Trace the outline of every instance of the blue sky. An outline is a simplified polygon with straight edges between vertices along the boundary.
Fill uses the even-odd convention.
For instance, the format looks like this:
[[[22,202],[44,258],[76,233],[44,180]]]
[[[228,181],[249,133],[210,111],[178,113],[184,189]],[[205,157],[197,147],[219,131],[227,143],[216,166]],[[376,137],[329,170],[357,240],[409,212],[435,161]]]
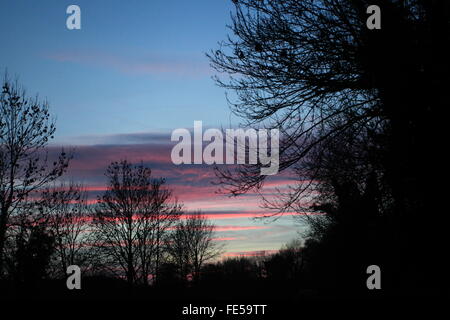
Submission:
[[[191,127],[196,119],[212,126],[228,125],[231,116],[225,98],[224,90],[216,86],[210,77],[214,74],[204,53],[217,47],[217,42],[225,38],[228,32],[226,26],[230,21],[231,1],[207,0],[185,1],[104,1],[64,1],[60,0],[46,1],[2,0],[0,4],[0,33],[3,45],[0,51],[0,69],[7,69],[11,76],[18,76],[31,94],[38,93],[49,100],[52,112],[57,115],[57,139],[78,135],[124,133],[164,130],[180,127]],[[70,30],[66,28],[67,8],[71,3],[81,7],[81,30]]]

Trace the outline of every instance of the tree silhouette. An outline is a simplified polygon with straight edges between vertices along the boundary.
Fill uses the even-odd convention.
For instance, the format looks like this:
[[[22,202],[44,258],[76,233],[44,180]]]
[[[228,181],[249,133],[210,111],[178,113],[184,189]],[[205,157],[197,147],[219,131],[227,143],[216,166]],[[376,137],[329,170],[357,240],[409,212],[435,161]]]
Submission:
[[[82,266],[88,262],[89,256],[88,245],[89,247],[89,228],[90,208],[87,202],[87,194],[82,185],[71,183],[60,183],[44,189],[41,196],[40,203],[48,215],[47,225],[55,240],[55,250],[57,257],[58,267],[59,273],[62,277],[66,276],[67,266],[74,265]]]
[[[303,247],[298,240],[289,243],[276,253],[268,257],[264,262],[266,277],[276,285],[284,286],[289,283],[293,286],[297,286],[302,285],[299,281],[300,276],[303,270],[302,270],[304,263],[303,252]]]
[[[448,60],[450,36],[448,25],[450,10],[448,2],[415,0],[411,1],[382,0],[378,1],[275,1],[235,0],[236,7],[228,40],[220,44],[220,48],[208,55],[214,68],[229,75],[226,79],[217,78],[218,85],[233,91],[235,99],[229,99],[233,111],[244,119],[246,125],[280,129],[282,138],[280,152],[280,170],[292,169],[300,182],[271,207],[279,212],[298,207],[306,192],[319,191],[336,201],[328,203],[327,212],[335,211],[334,221],[345,221],[338,233],[361,229],[354,236],[353,241],[358,241],[371,215],[388,214],[389,229],[395,234],[382,239],[391,238],[394,251],[402,254],[387,253],[398,278],[398,287],[413,285],[408,279],[419,276],[422,287],[445,288],[437,278],[445,269],[442,255],[445,230],[437,230],[432,218],[423,220],[423,214],[439,214],[434,188],[425,187],[437,185],[440,172],[444,167],[436,162],[441,147],[443,111],[448,97],[446,76],[450,70]],[[235,195],[262,187],[266,176],[259,175],[261,164],[239,166],[234,170],[220,168],[218,172],[219,182],[224,183],[225,189]],[[374,3],[382,9],[382,30],[369,30],[366,26],[366,8]],[[439,237],[436,246],[430,248],[423,243],[417,245],[417,229],[431,237]],[[352,133],[371,146],[370,153],[361,142],[358,147],[347,148]],[[314,166],[315,172],[306,163],[313,159],[320,160],[324,170]],[[333,154],[334,165],[324,157],[316,157],[319,152]],[[426,258],[414,260],[419,245]],[[314,178],[326,179],[327,183],[317,185]],[[338,155],[338,148],[347,149],[350,153]],[[361,172],[365,175],[355,179],[355,174]],[[379,222],[378,233],[383,229],[383,223]],[[361,154],[365,155],[363,159],[354,160]],[[407,272],[403,267],[409,265]]]
[[[37,98],[30,98],[17,82],[11,82],[5,75],[0,96],[0,277],[3,272],[3,267],[5,244],[11,217],[21,211],[21,206],[26,206],[25,199],[36,192],[42,187],[60,177],[67,168],[70,157],[62,150],[57,160],[51,163],[46,152],[48,141],[53,138],[55,127],[54,121],[50,119],[48,103]]]
[[[212,64],[218,71],[230,74],[229,82],[216,77],[218,85],[235,92],[238,99],[230,100],[233,112],[244,119],[247,125],[262,125],[272,128],[278,128],[284,137],[280,152],[280,170],[290,167],[306,156],[316,143],[331,139],[352,124],[364,125],[381,114],[377,107],[378,97],[372,82],[360,62],[362,39],[369,35],[365,23],[365,8],[363,2],[343,1],[268,1],[251,0],[236,2],[236,10],[231,28],[232,33],[227,42],[222,42],[219,50],[209,54]],[[236,172],[231,173],[223,170],[222,181],[229,185],[229,190],[236,194],[259,186],[264,179],[257,166],[240,166]],[[341,118],[345,119],[339,127],[329,125]]]
[[[175,229],[170,235],[168,239],[167,250],[173,262],[177,265],[180,277],[183,281],[190,273],[194,281],[198,280],[203,264],[220,255],[222,248],[214,242],[213,238],[215,226],[206,219],[200,212],[196,212],[187,216],[185,220],[180,220],[175,227]]]
[[[55,250],[55,239],[48,225],[48,221],[49,217],[43,209],[39,202],[27,199],[21,207],[20,212],[15,214],[9,221],[8,236],[5,243],[4,258],[6,275],[18,287],[22,286],[29,287],[44,279],[49,278],[51,271],[51,258]]]
[[[177,221],[181,213],[181,206],[172,197],[171,191],[164,187],[165,180],[152,178],[150,169],[145,167],[142,163],[138,165],[133,165],[125,160],[111,163],[106,172],[108,180],[108,190],[98,200],[98,207],[95,213],[94,226],[95,244],[105,256],[105,266],[112,269],[117,268],[123,272],[129,284],[142,283],[147,284],[150,275],[155,274],[159,255],[161,254],[163,234]]]

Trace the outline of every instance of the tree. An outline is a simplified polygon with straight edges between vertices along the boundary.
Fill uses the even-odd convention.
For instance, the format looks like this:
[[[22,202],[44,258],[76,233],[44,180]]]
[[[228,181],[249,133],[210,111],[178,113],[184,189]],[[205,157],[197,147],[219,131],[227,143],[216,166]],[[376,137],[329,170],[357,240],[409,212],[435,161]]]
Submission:
[[[43,190],[40,202],[42,206],[47,213],[48,217],[47,225],[55,240],[55,249],[57,257],[58,267],[59,273],[62,277],[66,277],[66,271],[68,266],[73,265],[83,266],[87,261],[88,257],[89,236],[88,229],[89,225],[88,220],[91,217],[90,212],[90,208],[87,203],[87,194],[82,185],[71,183],[69,184],[61,183],[58,185],[54,185]]]
[[[170,235],[168,239],[167,250],[171,258],[177,266],[181,279],[186,280],[187,275],[191,274],[194,281],[198,280],[201,269],[204,263],[209,261],[221,254],[221,246],[217,245],[213,238],[214,230],[215,226],[211,223],[199,212],[195,212],[187,216],[185,220],[180,220],[175,227],[175,229]]]
[[[55,249],[55,240],[52,234],[47,227],[43,220],[31,224],[30,221],[22,221],[22,223],[14,225],[16,229],[13,236],[8,242],[8,249],[9,253],[6,257],[8,275],[15,281],[16,285],[24,284],[28,286],[33,285],[38,281],[49,277],[49,270],[51,259]]]
[[[26,206],[25,199],[38,192],[40,188],[55,180],[63,174],[68,166],[69,157],[63,150],[52,164],[45,149],[49,140],[53,138],[55,130],[55,123],[50,118],[48,103],[37,98],[29,98],[17,82],[12,82],[5,76],[0,97],[0,277],[3,271],[5,244],[11,217],[21,211],[21,206]]]
[[[361,63],[361,40],[367,33],[365,25],[365,8],[362,2],[358,5],[351,1],[273,1],[245,0],[236,2],[236,10],[231,28],[233,35],[227,42],[222,42],[219,50],[209,54],[213,67],[230,75],[229,82],[216,77],[218,85],[234,91],[237,99],[229,101],[233,112],[244,119],[246,125],[278,128],[284,137],[280,152],[280,170],[290,168],[307,155],[316,143],[332,139],[352,124],[363,125],[380,115],[376,106],[378,99],[371,81]],[[236,172],[221,171],[220,180],[229,186],[229,191],[236,194],[260,187],[265,177],[258,174],[260,164],[249,166],[240,166]],[[338,126],[330,125],[338,119],[346,119]]]
[[[277,202],[268,205],[278,213],[299,208],[299,203],[313,191],[320,191],[333,201],[328,203],[327,212],[335,210],[334,223],[339,216],[349,223],[340,232],[346,232],[348,226],[358,227],[359,216],[372,212],[389,214],[390,230],[395,231],[392,251],[402,252],[401,259],[392,254],[399,277],[403,272],[405,281],[420,274],[422,285],[428,286],[440,283],[438,279],[430,280],[433,275],[442,274],[445,269],[441,257],[443,238],[435,248],[419,245],[427,258],[418,260],[413,258],[418,249],[415,230],[426,230],[431,237],[444,234],[443,229],[438,232],[432,218],[424,226],[423,213],[439,212],[434,188],[423,187],[437,185],[442,166],[436,164],[443,125],[439,125],[448,95],[446,76],[450,70],[448,61],[450,32],[447,26],[450,15],[449,2],[416,0],[410,1],[383,0],[377,1],[271,1],[249,0],[237,0],[231,28],[233,34],[215,51],[208,55],[215,69],[230,76],[225,80],[217,78],[218,85],[235,92],[235,99],[230,99],[232,110],[244,119],[246,125],[278,128],[282,134],[280,154],[280,170],[292,170],[300,182]],[[267,176],[259,175],[261,164],[238,166],[236,170],[218,169],[219,182],[226,184],[225,189],[235,195],[262,187]],[[382,9],[382,30],[369,30],[366,26],[366,8],[374,3]],[[358,143],[359,148],[347,148],[351,135],[355,135],[370,145],[372,150],[368,151],[362,143]],[[415,263],[406,273],[401,266],[413,259]],[[373,204],[378,201],[383,210],[373,211]],[[352,205],[352,194],[360,200],[357,205]],[[310,164],[313,159],[323,166],[315,165],[312,171]],[[441,266],[441,273],[435,273],[432,266]],[[350,150],[347,154],[335,152],[340,148]],[[363,176],[353,179],[356,172],[364,172]],[[340,160],[334,163],[327,161],[339,156]],[[376,189],[383,188],[377,201]],[[325,209],[325,202],[315,207]],[[364,159],[357,159],[360,154],[364,154]]]
[[[299,286],[298,280],[301,274],[304,261],[303,260],[302,252],[303,248],[302,243],[298,240],[294,240],[287,244],[280,250],[267,258],[264,262],[266,277],[276,285],[286,286],[287,284]]]
[[[158,266],[158,258],[161,253],[163,234],[179,219],[181,206],[172,196],[172,192],[164,186],[166,180],[152,178],[150,169],[145,167],[142,163],[138,165],[133,165],[125,160],[111,163],[106,172],[108,180],[108,188],[104,195],[98,199],[98,207],[95,212],[94,227],[96,245],[106,257],[105,261],[112,269],[117,268],[123,272],[129,284],[142,283],[147,284],[150,275],[154,275]]]
[[[13,281],[15,285],[33,285],[38,281],[48,277],[51,272],[51,258],[55,250],[55,240],[53,234],[48,226],[48,216],[38,199],[34,199],[27,197],[20,206],[10,218],[6,238],[4,252],[4,270],[8,279]]]
[[[441,9],[432,7],[425,1],[377,1],[369,4],[379,4],[383,9],[383,29],[375,31],[366,28],[366,9],[369,3],[365,1],[335,1],[331,0],[315,1],[277,1],[235,0],[236,8],[230,28],[233,34],[227,41],[220,43],[220,49],[208,54],[212,65],[217,71],[229,74],[228,81],[216,77],[218,85],[233,91],[237,98],[230,101],[232,111],[242,118],[247,125],[261,125],[280,129],[284,137],[283,145],[280,151],[280,170],[291,168],[307,155],[316,144],[331,140],[350,127],[364,127],[376,121],[389,121],[392,130],[399,134],[412,119],[420,114],[428,116],[427,107],[430,103],[417,104],[431,95],[426,85],[426,79],[433,71],[428,61],[430,28],[431,21],[443,24],[448,14],[448,5]],[[259,175],[259,166],[240,166],[234,174],[223,170],[220,177],[229,187],[230,192],[237,194],[259,186],[266,177]],[[402,133],[398,143],[404,145],[406,133]],[[415,106],[410,111],[399,105]],[[399,162],[397,151],[392,162]],[[448,67],[448,63],[442,60],[443,66]]]

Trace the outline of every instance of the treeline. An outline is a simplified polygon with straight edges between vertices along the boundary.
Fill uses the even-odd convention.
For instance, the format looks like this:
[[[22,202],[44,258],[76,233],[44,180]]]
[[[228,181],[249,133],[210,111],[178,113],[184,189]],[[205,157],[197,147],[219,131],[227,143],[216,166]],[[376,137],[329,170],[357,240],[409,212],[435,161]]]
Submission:
[[[134,298],[146,298],[153,292],[171,292],[170,298],[209,298],[213,297],[227,299],[238,296],[245,298],[268,294],[266,288],[275,288],[271,292],[297,293],[315,287],[310,281],[312,269],[307,247],[295,241],[274,255],[217,259],[222,252],[222,248],[214,239],[214,225],[199,212],[185,213],[182,204],[178,202],[164,179],[153,177],[151,170],[142,164],[132,164],[124,160],[111,163],[105,171],[107,182],[105,191],[94,200],[88,198],[88,190],[81,184],[63,181],[72,156],[63,150],[52,161],[47,148],[48,141],[54,137],[55,125],[49,114],[47,103],[27,96],[17,83],[11,83],[6,76],[2,88],[0,122],[0,295],[11,298],[29,294],[35,297],[73,297],[104,298],[125,297],[132,291]],[[83,290],[68,291],[66,284],[68,266],[80,266]],[[166,294],[158,294],[159,299],[165,300]]]
[[[55,124],[50,115],[47,102],[29,98],[18,83],[12,83],[6,76],[0,97],[1,107],[0,118],[0,295],[7,297],[19,297],[30,294],[34,297],[64,297],[73,295],[91,298],[126,297],[129,292],[140,293],[131,297],[146,299],[152,290],[163,291],[177,289],[175,298],[194,297],[209,298],[211,292],[224,299],[239,295],[244,298],[261,294],[267,285],[278,288],[284,287],[283,292],[289,287],[293,293],[306,286],[308,260],[304,254],[308,250],[298,242],[290,244],[274,255],[218,259],[222,252],[222,247],[214,238],[214,225],[199,212],[186,213],[163,178],[154,178],[150,169],[143,164],[133,164],[123,160],[110,163],[105,172],[107,182],[105,191],[94,200],[88,197],[88,191],[82,184],[64,181],[64,175],[69,167],[72,155],[63,150],[54,159],[49,155],[48,142],[54,136]],[[78,265],[83,280],[81,294],[66,288],[68,266]]]
[[[111,163],[106,170],[107,188],[95,201],[88,199],[87,191],[81,184],[64,182],[63,175],[69,166],[71,156],[63,150],[52,161],[47,148],[48,141],[54,137],[55,124],[50,115],[47,102],[34,98],[29,98],[17,82],[13,83],[5,76],[0,99],[0,281],[15,288],[33,286],[45,280],[66,278],[68,266],[75,265],[80,266],[83,277],[96,276],[115,278],[126,281],[129,286],[146,285],[157,282],[163,265],[170,264],[177,278],[185,279],[189,276],[196,280],[204,263],[218,256],[222,248],[213,240],[214,226],[200,212],[186,213],[163,178],[153,178],[151,170],[142,164],[133,165],[125,160]]]
[[[13,282],[15,286],[32,286],[41,281],[52,279],[65,279],[67,275],[67,268],[72,265],[80,266],[83,277],[101,277],[122,279],[131,286],[155,284],[159,280],[159,276],[170,264],[172,277],[181,282],[187,281],[188,277],[196,280],[204,263],[220,255],[222,248],[213,241],[214,225],[199,212],[191,213],[183,213],[182,205],[173,198],[170,190],[165,185],[164,179],[152,179],[150,170],[142,164],[133,165],[125,161],[111,163],[106,174],[109,181],[108,188],[95,204],[89,204],[85,189],[81,185],[60,183],[55,186],[45,188],[38,199],[26,203],[26,209],[11,215],[8,225],[4,255],[4,278]]]

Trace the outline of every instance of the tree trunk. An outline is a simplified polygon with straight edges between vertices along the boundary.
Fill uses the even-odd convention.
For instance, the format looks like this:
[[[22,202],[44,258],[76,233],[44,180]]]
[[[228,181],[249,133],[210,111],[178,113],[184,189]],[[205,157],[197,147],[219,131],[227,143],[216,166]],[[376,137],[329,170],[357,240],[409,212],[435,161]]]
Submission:
[[[0,215],[0,279],[4,278],[3,277],[3,273],[4,253],[4,249],[6,238],[7,214],[7,210],[3,208],[2,209]]]

